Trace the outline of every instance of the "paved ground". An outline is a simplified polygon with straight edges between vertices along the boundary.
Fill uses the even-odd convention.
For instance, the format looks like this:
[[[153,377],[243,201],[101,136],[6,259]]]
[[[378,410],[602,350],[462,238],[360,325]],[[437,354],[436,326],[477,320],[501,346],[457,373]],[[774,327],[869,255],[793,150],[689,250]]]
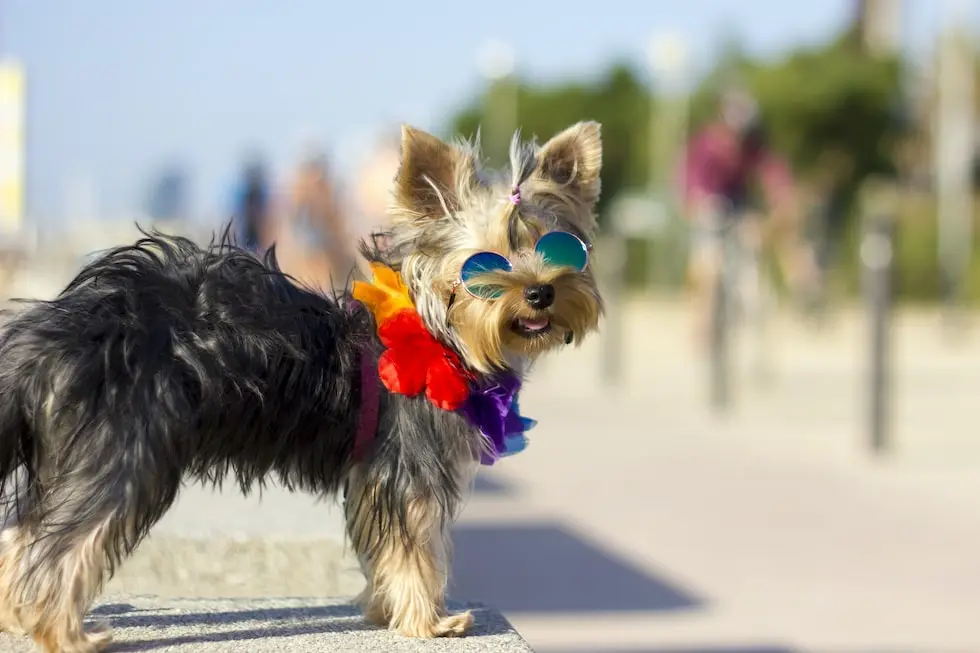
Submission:
[[[491,561],[462,548],[459,587],[502,608],[538,651],[974,651],[980,649],[980,438],[975,423],[976,388],[980,387],[980,351],[976,338],[945,345],[934,314],[900,314],[892,334],[895,354],[894,448],[886,459],[873,460],[866,451],[864,324],[857,313],[845,314],[825,333],[807,333],[782,320],[768,337],[774,376],[768,388],[754,387],[746,377],[732,415],[720,420],[704,412],[703,372],[690,351],[686,315],[675,306],[634,307],[629,314],[628,361],[622,388],[606,387],[598,376],[600,347],[590,347],[545,365],[522,405],[543,424],[529,451],[492,471],[494,480],[512,489],[511,498],[474,501],[469,513],[462,545],[475,547],[483,537],[505,547],[498,559],[523,560],[515,570],[486,571]]]
[[[604,340],[542,364],[521,405],[540,422],[530,450],[487,471],[458,528],[454,595],[499,607],[539,653],[585,652],[790,653],[956,653],[980,650],[980,443],[974,417],[980,378],[980,332],[954,345],[942,340],[937,315],[917,311],[899,315],[894,330],[894,448],[885,459],[870,459],[866,447],[866,326],[859,312],[846,311],[823,333],[806,332],[787,319],[775,323],[766,340],[773,373],[770,385],[758,388],[745,374],[733,413],[723,420],[704,411],[703,369],[692,354],[683,306],[661,303],[629,307],[625,375],[618,387],[599,376]],[[320,595],[354,590],[360,579],[339,551],[339,522],[335,509],[272,491],[260,502],[191,489],[112,587],[199,596]]]
[[[126,597],[108,597],[93,612],[93,620],[111,621],[114,629],[114,643],[110,650],[118,653],[143,651],[193,653],[235,653],[310,652],[333,651],[345,653],[530,653],[530,648],[498,612],[476,605],[453,605],[452,610],[472,608],[478,624],[466,639],[414,640],[376,629],[365,622],[358,611],[339,601],[288,599],[260,600],[166,600]],[[26,639],[0,635],[0,651],[12,653],[28,653],[33,650]]]

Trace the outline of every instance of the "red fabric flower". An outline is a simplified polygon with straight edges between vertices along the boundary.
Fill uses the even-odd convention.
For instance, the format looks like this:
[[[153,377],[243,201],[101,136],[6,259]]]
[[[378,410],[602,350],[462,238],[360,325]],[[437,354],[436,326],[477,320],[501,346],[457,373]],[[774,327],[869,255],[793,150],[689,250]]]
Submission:
[[[387,349],[379,357],[379,375],[385,387],[391,392],[414,396],[425,390],[426,395],[433,404],[444,410],[454,410],[460,407],[469,395],[469,385],[458,356],[433,337],[416,311],[408,309],[398,311],[380,324],[378,331],[380,339]]]

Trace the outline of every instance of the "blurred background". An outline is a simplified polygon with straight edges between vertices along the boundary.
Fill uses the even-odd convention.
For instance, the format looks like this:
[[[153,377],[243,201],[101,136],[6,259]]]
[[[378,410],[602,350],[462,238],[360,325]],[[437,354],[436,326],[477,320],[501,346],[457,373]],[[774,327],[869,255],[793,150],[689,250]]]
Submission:
[[[543,361],[521,404],[539,423],[528,452],[484,470],[458,528],[453,595],[499,607],[540,653],[959,652],[980,650],[980,324],[980,263],[976,205],[980,181],[979,1],[973,0],[829,0],[806,3],[742,0],[462,3],[344,3],[172,0],[168,2],[0,0],[0,291],[6,297],[52,297],[93,251],[134,239],[136,222],[205,240],[230,219],[240,239],[258,252],[275,241],[286,271],[325,288],[353,266],[353,242],[383,223],[387,191],[398,162],[398,124],[407,122],[442,136],[482,134],[488,158],[500,162],[514,128],[544,140],[579,119],[599,120],[604,134],[603,188],[596,262],[609,308],[602,333],[580,348]],[[259,500],[191,486],[109,590],[204,596],[354,594],[363,582],[344,544],[337,507],[269,488]]]

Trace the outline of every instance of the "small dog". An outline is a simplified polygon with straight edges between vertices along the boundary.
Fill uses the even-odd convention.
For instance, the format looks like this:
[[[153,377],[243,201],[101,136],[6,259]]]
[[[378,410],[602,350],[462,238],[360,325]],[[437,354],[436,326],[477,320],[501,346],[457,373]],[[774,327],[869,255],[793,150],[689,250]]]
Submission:
[[[108,251],[82,269],[55,300],[34,302],[12,316],[0,335],[0,491],[8,498],[7,520],[0,536],[0,626],[31,637],[45,653],[90,653],[110,642],[109,628],[83,629],[83,618],[107,579],[174,502],[186,479],[217,484],[230,473],[245,493],[269,479],[321,496],[344,494],[348,537],[368,581],[359,602],[369,620],[411,637],[462,636],[473,622],[471,613],[448,614],[444,598],[449,568],[449,528],[479,464],[514,451],[514,423],[485,427],[471,401],[505,387],[502,401],[509,402],[534,359],[597,331],[603,305],[588,257],[597,227],[594,210],[600,189],[601,141],[598,123],[575,124],[540,147],[514,137],[508,174],[483,169],[478,144],[448,143],[419,130],[403,127],[401,161],[394,183],[392,217],[383,248],[363,242],[360,250],[388,285],[357,282],[353,291],[327,296],[295,283],[277,267],[274,251],[260,259],[224,237],[203,248],[186,239],[151,233],[134,244]]]

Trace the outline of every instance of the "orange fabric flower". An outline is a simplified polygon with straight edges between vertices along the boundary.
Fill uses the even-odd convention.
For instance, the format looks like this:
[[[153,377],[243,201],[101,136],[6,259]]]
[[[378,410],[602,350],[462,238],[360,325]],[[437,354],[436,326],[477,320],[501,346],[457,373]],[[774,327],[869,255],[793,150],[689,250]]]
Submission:
[[[371,267],[375,280],[371,283],[354,281],[352,291],[353,297],[369,308],[375,316],[376,322],[379,326],[400,310],[408,309],[415,310],[414,304],[411,298],[407,287],[401,278],[400,274],[388,267],[377,263],[372,263]]]

